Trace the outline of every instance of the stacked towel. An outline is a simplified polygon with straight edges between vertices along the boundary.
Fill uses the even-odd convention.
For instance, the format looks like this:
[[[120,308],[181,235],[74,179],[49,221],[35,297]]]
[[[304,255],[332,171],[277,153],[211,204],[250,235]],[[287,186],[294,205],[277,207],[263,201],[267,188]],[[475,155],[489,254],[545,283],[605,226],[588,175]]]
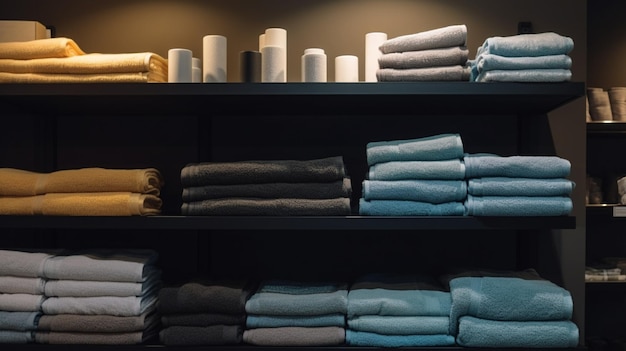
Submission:
[[[573,206],[570,196],[575,184],[566,178],[570,172],[571,165],[568,160],[555,156],[511,156],[505,157],[494,154],[486,153],[482,154],[466,154],[464,158],[466,176],[468,183],[468,194],[465,203],[465,214],[473,216],[561,216],[570,214]]]
[[[0,83],[130,83],[167,82],[167,60],[153,52],[123,53],[110,54],[98,53],[85,53],[71,38],[58,38],[42,39],[24,42],[14,42],[0,43]]]
[[[431,216],[442,215],[455,215],[462,216],[464,212],[463,202],[467,195],[466,183],[464,179],[465,171],[462,159],[464,153],[461,137],[457,134],[440,134],[416,139],[371,142],[366,145],[366,152],[369,169],[367,176],[363,183],[363,193],[359,203],[359,214],[364,215]]]
[[[181,171],[181,182],[183,186],[183,202],[181,209],[182,215],[266,215],[270,216],[347,215],[351,214],[350,197],[352,189],[350,179],[347,175],[342,157],[338,156],[320,159],[308,160],[274,160],[196,163],[186,165]]]
[[[252,345],[271,346],[333,346],[345,343],[345,317],[347,310],[347,303],[348,287],[346,283],[324,282],[305,282],[274,280],[269,280],[261,283],[259,287],[246,303],[245,308],[247,315],[246,328],[243,335],[244,342]]]
[[[566,290],[547,280],[541,279],[525,279],[517,277],[468,276],[455,278],[450,281],[451,302],[450,330],[456,337],[457,345],[468,347],[527,348],[562,348],[577,347],[579,338],[579,330],[572,320],[573,304],[571,294]]]
[[[463,25],[453,25],[425,31],[396,37],[383,42],[379,49],[383,53],[379,58],[379,68],[376,73],[378,81],[467,81],[469,77],[469,68],[467,67],[468,51],[466,47],[467,35],[467,27]]]
[[[432,346],[452,346],[455,342],[454,336],[449,333],[451,298],[450,292],[446,291],[432,279],[417,276],[384,274],[372,274],[360,278],[351,286],[348,295],[348,304],[346,340],[349,345],[371,347],[409,347]]]
[[[159,293],[158,310],[161,316],[161,321],[163,328],[160,332],[159,337],[162,344],[167,345],[225,345],[241,343],[245,320],[245,304],[253,290],[249,283],[244,281],[194,281],[178,286],[163,287]]]
[[[153,168],[141,169],[120,169],[88,168],[61,170],[49,173],[42,173],[10,168],[0,168],[0,215],[40,215],[89,216],[127,216],[160,214],[161,205],[160,192],[164,181],[159,171]]]
[[[489,37],[478,49],[475,59],[469,61],[471,72],[470,81],[481,82],[562,82],[571,80],[571,69],[572,61],[569,55],[574,46],[573,40],[569,37],[563,36],[553,32],[534,34],[521,34],[504,37]]]

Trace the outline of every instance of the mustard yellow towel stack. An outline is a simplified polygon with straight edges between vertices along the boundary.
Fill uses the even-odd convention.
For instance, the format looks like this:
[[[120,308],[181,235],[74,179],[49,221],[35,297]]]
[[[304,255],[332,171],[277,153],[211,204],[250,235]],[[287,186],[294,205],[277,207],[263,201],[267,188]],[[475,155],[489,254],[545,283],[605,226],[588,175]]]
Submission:
[[[89,216],[142,216],[159,214],[162,204],[159,194],[164,183],[159,171],[153,168],[141,169],[119,169],[89,168],[62,170],[49,173],[40,173],[11,168],[0,168],[0,215],[38,215]]]

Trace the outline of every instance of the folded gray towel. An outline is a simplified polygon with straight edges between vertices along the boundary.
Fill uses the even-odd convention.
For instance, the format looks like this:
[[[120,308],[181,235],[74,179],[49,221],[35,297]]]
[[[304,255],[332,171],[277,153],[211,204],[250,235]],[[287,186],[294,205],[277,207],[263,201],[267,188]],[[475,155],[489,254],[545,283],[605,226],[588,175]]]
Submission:
[[[159,292],[158,301],[158,310],[161,315],[167,315],[185,313],[212,313],[243,314],[245,311],[245,302],[252,293],[252,289],[246,282],[240,281],[232,282],[190,282],[178,287],[164,287]]]
[[[452,47],[426,50],[399,52],[384,54],[378,58],[379,68],[390,68],[401,69],[420,68],[444,66],[451,66],[458,65],[465,66],[468,59],[468,49],[463,46]]]
[[[97,315],[132,316],[139,316],[153,307],[156,302],[156,295],[140,297],[131,296],[127,297],[54,297],[47,298],[43,303],[42,310],[45,314],[74,314]]]
[[[341,198],[327,199],[299,199],[295,198],[271,199],[233,198],[208,200],[185,203],[182,204],[181,211],[182,215],[219,216],[253,216],[257,215],[264,216],[341,216],[350,215],[351,211],[350,203],[350,199],[346,197]]]
[[[273,328],[258,328],[245,330],[243,334],[243,341],[248,344],[264,346],[322,346],[339,345],[345,343],[345,329],[341,327],[277,327]]]
[[[138,332],[118,333],[94,333],[72,332],[39,332],[35,333],[35,342],[41,344],[76,344],[81,345],[85,344],[110,345],[134,345],[143,343],[152,338],[155,334],[142,331],[136,331]]]
[[[448,26],[411,34],[399,36],[385,41],[379,48],[383,54],[394,52],[400,52],[424,50],[457,46],[465,46],[467,38],[467,28],[465,24],[453,25]]]
[[[45,279],[40,278],[28,277],[4,276],[0,276],[0,293],[8,293],[10,294],[19,293],[40,295],[44,294]]]
[[[136,316],[117,316],[100,314],[96,315],[72,314],[61,314],[55,315],[45,314],[41,316],[37,329],[39,331],[68,332],[95,333],[126,333],[140,331],[149,329],[155,326],[159,322],[154,306],[140,315]]]
[[[18,331],[4,330],[0,330],[0,344],[24,344],[31,343],[35,341],[34,334],[32,331]]]
[[[459,65],[454,65],[452,66],[431,67],[425,68],[401,69],[384,68],[376,71],[378,81],[384,82],[385,81],[469,81],[471,68]]]
[[[215,325],[206,327],[182,326],[172,326],[162,329],[159,334],[161,343],[165,345],[218,345],[239,344],[242,340],[243,327],[236,325]]]

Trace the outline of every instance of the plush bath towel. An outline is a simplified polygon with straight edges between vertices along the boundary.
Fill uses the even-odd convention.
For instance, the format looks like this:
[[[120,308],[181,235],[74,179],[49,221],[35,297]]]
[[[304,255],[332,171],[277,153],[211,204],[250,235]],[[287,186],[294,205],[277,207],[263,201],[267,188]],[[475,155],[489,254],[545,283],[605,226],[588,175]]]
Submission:
[[[247,329],[260,328],[289,327],[325,327],[329,326],[346,327],[345,314],[339,313],[333,313],[335,314],[330,314],[307,316],[302,316],[298,315],[290,316],[258,315],[248,314],[245,323]]]
[[[572,64],[572,60],[570,56],[565,54],[538,56],[516,57],[512,57],[490,54],[483,54],[476,58],[476,63],[478,72],[496,70],[513,70],[536,69],[563,69],[567,70],[571,69]]]
[[[207,200],[185,203],[181,205],[181,212],[183,215],[196,216],[345,216],[351,214],[350,198],[345,197],[330,199],[311,199],[289,198],[270,199],[250,198],[231,198]]]
[[[347,324],[350,330],[367,332],[386,335],[419,335],[448,334],[450,321],[448,316],[392,316],[370,315],[364,315],[362,316],[357,316],[347,319]]]
[[[568,160],[555,156],[502,156],[484,153],[482,154],[466,154],[463,159],[465,166],[465,174],[467,179],[471,178],[490,177],[495,176],[519,178],[565,178],[570,174],[571,164]]]
[[[20,312],[0,311],[0,330],[22,331],[26,331],[35,330],[40,322],[40,318],[43,314],[39,311],[25,312]]]
[[[248,344],[263,346],[331,346],[345,344],[345,332],[344,328],[338,327],[277,327],[275,328],[258,328],[245,330],[243,334],[243,341]]]
[[[153,293],[161,288],[160,274],[160,270],[155,269],[145,277],[145,281],[141,282],[98,281],[90,280],[69,280],[65,279],[57,280],[48,280],[45,287],[45,296],[71,297],[117,296],[121,297],[128,296],[141,296]]]
[[[481,178],[472,178],[468,180],[468,194],[475,196],[569,196],[575,187],[575,183],[567,179],[561,178],[523,178],[501,177],[485,177]]]
[[[348,302],[347,300],[348,292],[345,288],[334,292],[307,294],[291,294],[268,292],[257,292],[250,296],[245,305],[245,311],[248,314],[283,316],[314,316],[341,313],[346,314]]]
[[[359,201],[359,214],[369,216],[463,216],[465,212],[465,208],[463,202],[451,202],[436,204],[424,202],[401,200],[374,200],[368,201],[362,198]]]
[[[46,282],[43,278],[23,277],[3,275],[0,275],[0,293],[4,293],[13,294],[17,293],[41,295],[44,294],[44,287]]]
[[[476,318],[469,316],[463,316],[460,321],[459,331],[456,340],[460,346],[471,347],[524,348],[573,348],[578,346],[579,340],[579,330],[574,322],[567,320],[545,321],[496,321]]]
[[[206,327],[184,326],[171,326],[162,329],[159,334],[159,338],[162,344],[170,346],[179,345],[183,346],[196,345],[225,345],[240,344],[242,341],[243,327],[236,325],[215,325]]]
[[[35,252],[12,250],[0,250],[0,275],[7,276],[11,276],[37,278],[43,277],[45,261],[54,255],[53,253]]]
[[[180,313],[162,314],[160,318],[162,326],[199,326],[224,325],[245,325],[246,319],[246,315],[243,313],[233,314],[217,313],[191,312],[189,313]]]
[[[327,182],[310,182],[288,183],[268,183],[211,185],[183,188],[182,198],[183,202],[191,202],[204,200],[234,197],[253,198],[291,198],[314,199],[326,199],[344,197],[350,197],[352,190],[351,181],[349,177],[342,180]]]
[[[465,165],[462,159],[450,159],[452,160],[430,161],[394,161],[379,163],[370,166],[366,177],[370,180],[388,181],[403,180],[413,180],[417,179],[426,180],[461,180],[465,179]]]
[[[158,320],[157,316],[152,308],[138,316],[119,316],[99,314],[97,315],[73,314],[61,314],[55,315],[45,314],[41,316],[36,330],[40,331],[72,332],[91,333],[125,333],[146,330],[154,327]]]
[[[356,316],[371,315],[390,316],[450,316],[451,298],[450,292],[431,290],[403,290],[379,289],[362,289],[350,290],[348,296],[348,303],[347,318],[353,318]]]
[[[245,311],[245,304],[252,292],[251,286],[245,282],[241,281],[236,281],[232,282],[191,282],[175,287],[164,287],[159,292],[158,312],[164,315],[186,313],[208,313],[243,314]]]
[[[379,49],[384,54],[395,52],[401,52],[425,50],[458,46],[465,46],[467,38],[467,26],[463,24],[452,25],[410,34],[400,36],[389,39],[382,43]]]
[[[367,162],[369,166],[381,163],[393,161],[434,161],[456,159],[461,159],[464,155],[463,143],[459,134],[439,134],[430,136],[412,139],[368,142],[366,146],[366,152]]]
[[[100,192],[98,193],[52,193],[34,196],[0,197],[0,215],[21,215],[68,216],[147,216],[161,214],[162,199],[154,195],[125,192]]]
[[[0,43],[0,59],[18,59],[23,60],[43,58],[51,58],[70,57],[86,54],[77,44],[74,40],[64,37],[52,38],[21,42],[10,42]]]
[[[12,73],[0,72],[0,83],[13,83],[18,84],[27,83],[167,83],[167,76],[157,72],[112,73],[82,74],[55,74],[33,73]]]
[[[385,348],[435,346],[451,346],[455,345],[455,336],[443,334],[423,335],[387,335],[361,331],[356,331],[348,329],[346,331],[346,343],[352,346],[375,347],[381,347]]]
[[[251,184],[285,182],[295,183],[300,182],[330,182],[344,179],[347,176],[342,156],[337,156],[320,159],[306,160],[272,160],[221,162],[211,162],[188,164],[181,171],[181,182],[183,187],[200,186],[212,184]]]
[[[40,195],[48,193],[81,193],[104,192],[126,192],[148,194],[159,196],[164,181],[160,171],[154,168],[140,169],[122,169],[88,168],[61,170],[48,173],[43,173],[11,168],[0,168],[0,196],[27,196]]]
[[[424,81],[469,81],[471,68],[463,65],[451,65],[449,66],[445,66],[421,68],[398,69],[390,68],[383,68],[376,71],[377,80],[381,82]]]
[[[34,333],[31,331],[18,331],[4,330],[0,330],[0,344],[24,344],[31,343],[35,341]]]
[[[17,312],[37,312],[42,310],[42,305],[46,298],[44,295],[22,294],[0,294],[0,311]]]
[[[518,70],[494,70],[484,71],[478,74],[478,75],[475,79],[476,82],[566,82],[571,80],[572,74],[571,70],[567,69],[522,69]]]
[[[421,180],[397,180],[393,181],[371,180],[364,180],[362,197],[366,200],[406,200],[433,203],[460,202],[464,200],[467,195],[467,183],[463,180]]]
[[[139,331],[135,332],[109,333],[94,333],[72,332],[39,332],[35,333],[35,341],[40,344],[55,344],[64,345],[68,344],[81,345],[132,345],[141,344],[153,338],[157,334],[150,333],[143,331]]]
[[[448,66],[460,65],[464,66],[468,59],[468,49],[464,46],[450,47],[426,50],[399,52],[384,54],[378,58],[379,68],[386,68],[403,69]]]
[[[139,316],[151,308],[156,304],[156,294],[154,295],[139,297],[132,296],[126,297],[111,297],[107,296],[93,297],[49,297],[42,303],[42,311],[46,314],[73,314],[96,315],[109,315],[126,317],[131,316]]]
[[[527,34],[523,34],[508,36],[496,36],[487,38],[478,51],[477,57],[483,54],[493,54],[502,56],[519,57],[542,56],[551,55],[568,54],[573,50],[574,46],[573,39],[553,32],[543,32],[545,33]]]
[[[573,204],[570,197],[562,196],[475,196],[469,195],[464,203],[465,209],[465,215],[470,216],[562,216],[569,215],[573,209]]]

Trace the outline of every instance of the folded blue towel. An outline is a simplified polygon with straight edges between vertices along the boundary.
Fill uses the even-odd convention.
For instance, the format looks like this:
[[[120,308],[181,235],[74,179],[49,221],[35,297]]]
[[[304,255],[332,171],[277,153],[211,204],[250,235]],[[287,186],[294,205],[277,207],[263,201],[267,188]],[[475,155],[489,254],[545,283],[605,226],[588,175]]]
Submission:
[[[392,161],[428,161],[458,159],[462,158],[464,154],[463,144],[459,134],[441,134],[431,136],[413,139],[370,142],[366,144],[366,152],[367,162],[369,166],[380,163]]]
[[[560,196],[548,196],[544,197],[538,196],[476,196],[468,195],[464,205],[465,209],[465,215],[470,216],[562,216],[569,215],[573,209],[573,204],[570,197]]]
[[[437,180],[461,180],[465,178],[465,165],[461,159],[450,159],[452,160],[430,161],[404,161],[386,162],[373,165],[369,167],[368,175],[368,179],[373,180],[410,180],[414,179]]]
[[[345,327],[346,323],[345,318],[345,314],[338,313],[334,314],[305,316],[282,316],[258,315],[248,314],[246,317],[246,327],[249,329],[255,328],[278,327],[319,327],[330,326]]]
[[[466,154],[463,160],[465,164],[465,177],[468,179],[472,178],[489,177],[537,178],[565,178],[570,174],[571,164],[568,160],[555,156],[500,156],[495,154],[483,153],[478,154]]]
[[[347,290],[348,286],[347,283],[336,282],[312,282],[285,280],[266,280],[261,283],[258,289],[258,292],[265,292],[301,295],[304,294],[332,293],[341,290]]]
[[[456,341],[460,346],[471,347],[526,348],[570,348],[577,347],[579,342],[579,329],[572,321],[565,320],[553,321],[497,321],[482,319],[467,316],[461,318],[458,335]]]
[[[478,51],[477,57],[483,54],[493,54],[503,56],[519,57],[540,56],[564,54],[568,54],[574,49],[574,43],[573,39],[553,32],[543,32],[545,33],[526,34],[522,34],[510,36],[496,36],[487,38]]]
[[[454,335],[458,332],[458,323],[460,318],[466,315],[485,319],[505,321],[533,321],[566,320],[571,319],[573,311],[573,300],[569,291],[547,280],[532,280],[513,277],[461,277],[450,280],[450,290],[452,302],[450,316],[450,333]]]
[[[330,293],[305,294],[299,295],[278,293],[258,292],[254,294],[246,301],[245,308],[246,313],[250,314],[267,315],[277,315],[288,316],[321,315],[347,312],[347,290],[340,290]]]
[[[351,346],[380,347],[409,347],[432,346],[452,346],[455,344],[455,340],[454,336],[442,334],[440,335],[385,335],[368,332],[356,331],[348,329],[346,331],[346,343]]]
[[[382,53],[401,52],[424,50],[449,47],[458,46],[465,46],[467,38],[467,26],[463,24],[458,25],[452,25],[415,33],[400,36],[389,39],[382,43],[379,48]]]
[[[0,311],[0,330],[23,331],[36,330],[39,320],[41,316],[41,312],[16,312]]]
[[[368,315],[358,316],[347,319],[348,328],[355,331],[361,331],[387,335],[417,335],[448,334],[449,330],[449,316],[390,316]]]
[[[569,196],[575,187],[575,183],[567,179],[561,178],[521,178],[499,177],[486,177],[482,178],[473,178],[468,180],[468,194],[475,196]]]
[[[439,203],[463,201],[467,195],[467,184],[465,180],[399,180],[393,181],[371,180],[365,180],[363,183],[363,198],[366,200],[405,200],[426,202],[433,203]]]
[[[476,58],[474,64],[476,64],[478,72],[496,70],[510,70],[533,69],[571,69],[572,64],[572,60],[570,56],[565,54],[540,56],[509,57],[505,56],[490,54],[483,54]]]
[[[374,200],[368,201],[361,198],[359,202],[359,214],[366,216],[463,216],[465,212],[465,205],[461,202],[451,202],[436,204],[424,202],[401,200]]]
[[[25,344],[34,342],[35,340],[33,331],[20,331],[0,330],[0,344]]]
[[[566,82],[571,80],[572,76],[571,70],[567,69],[522,69],[518,70],[492,70],[480,72],[474,79],[470,74],[470,79],[476,82]]]
[[[348,294],[348,303],[347,314],[348,318],[352,318],[356,316],[370,315],[391,316],[449,316],[451,307],[451,293],[446,291],[426,290],[397,290],[376,288],[374,289],[362,289],[350,290]]]

